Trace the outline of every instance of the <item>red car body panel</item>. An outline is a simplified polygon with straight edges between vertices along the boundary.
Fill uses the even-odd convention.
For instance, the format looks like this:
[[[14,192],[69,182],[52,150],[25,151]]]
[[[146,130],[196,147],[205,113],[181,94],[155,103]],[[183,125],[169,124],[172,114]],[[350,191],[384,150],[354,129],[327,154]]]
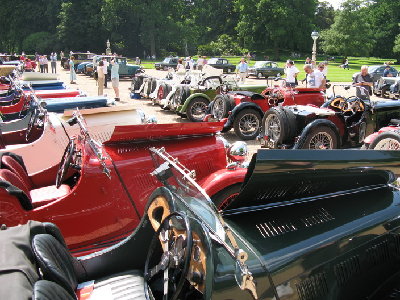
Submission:
[[[390,131],[398,130],[400,128],[397,126],[389,126],[381,128],[380,127],[379,131],[373,133],[367,136],[364,140],[364,144],[368,144],[369,145],[382,133]]]
[[[71,250],[80,254],[89,253],[116,242],[130,232],[139,224],[140,218],[143,214],[150,193],[161,184],[149,174],[155,169],[148,148],[153,147],[165,147],[166,151],[175,157],[190,170],[195,170],[197,179],[210,192],[210,196],[227,186],[244,181],[246,169],[239,168],[233,172],[226,169],[227,161],[224,143],[215,136],[215,132],[222,126],[218,123],[211,124],[203,123],[182,123],[180,124],[154,124],[131,126],[129,131],[121,127],[117,129],[111,140],[104,144],[103,151],[107,153],[106,165],[111,171],[111,180],[103,173],[99,161],[86,141],[80,140],[77,147],[82,150],[82,165],[79,178],[68,194],[47,204],[28,210],[23,209],[17,197],[8,194],[4,189],[0,188],[0,223],[12,226],[24,223],[31,219],[55,223],[61,230]],[[54,184],[56,167],[36,174],[31,178],[36,187]],[[134,135],[138,139],[131,139]]]

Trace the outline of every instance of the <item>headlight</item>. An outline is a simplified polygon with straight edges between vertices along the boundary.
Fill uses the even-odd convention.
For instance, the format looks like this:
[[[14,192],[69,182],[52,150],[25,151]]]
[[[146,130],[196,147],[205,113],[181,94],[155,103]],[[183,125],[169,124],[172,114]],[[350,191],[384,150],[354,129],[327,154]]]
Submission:
[[[222,141],[222,142],[224,145],[224,147],[226,150],[230,148],[231,144],[223,137],[219,134],[217,134],[216,138],[221,141]]]
[[[242,141],[237,141],[229,147],[227,154],[228,158],[233,161],[238,162],[243,162],[245,159],[248,153],[248,148],[246,143]]]

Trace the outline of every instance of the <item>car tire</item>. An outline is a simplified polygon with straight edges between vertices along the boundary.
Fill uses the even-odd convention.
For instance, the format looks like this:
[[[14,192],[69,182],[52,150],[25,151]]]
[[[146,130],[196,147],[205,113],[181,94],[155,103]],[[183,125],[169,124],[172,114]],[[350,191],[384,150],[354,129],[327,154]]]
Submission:
[[[183,105],[188,97],[190,96],[190,88],[186,86],[185,85],[182,89],[181,101],[180,104]]]
[[[207,112],[207,106],[209,105],[209,101],[206,99],[202,97],[198,97],[191,99],[191,100],[187,107],[186,112],[187,117],[190,121],[195,122],[202,122]]]
[[[233,126],[236,134],[241,140],[250,140],[254,139],[258,136],[260,129],[262,117],[260,115],[255,109],[244,109],[238,113],[238,114],[235,118]]]
[[[211,110],[212,115],[216,118],[220,120],[224,118],[228,117],[229,111],[231,111],[233,107],[232,104],[232,100],[230,96],[225,94],[220,94],[215,97]]]
[[[258,79],[262,79],[263,77],[263,75],[260,71],[258,74],[257,72],[257,77]]]
[[[383,86],[381,92],[381,97],[384,98],[388,98],[389,95],[386,93],[390,91],[390,86]]]
[[[378,150],[400,150],[400,134],[394,131],[388,131],[381,134],[370,144],[369,149]]]
[[[155,90],[157,86],[157,82],[156,78],[151,78],[150,91],[150,93],[149,94],[155,91]]]
[[[236,198],[240,191],[241,183],[239,183],[227,187],[221,191],[217,192],[215,195],[211,196],[211,199],[217,208],[219,210],[223,210],[228,207],[231,202]]]
[[[275,107],[268,110],[264,115],[262,122],[262,132],[261,132],[263,136],[267,136],[269,140],[273,140],[276,146],[281,144],[285,142],[292,142],[292,138],[294,137],[294,132],[291,137],[291,132],[293,132],[292,127],[296,126],[291,124],[294,122],[295,124],[295,120],[289,122],[288,119],[289,112],[286,112],[287,109],[283,110],[283,109],[279,107]],[[294,118],[294,114],[292,112],[293,116]]]
[[[230,74],[228,73],[231,73],[231,69],[229,67],[226,72],[226,73]]]
[[[302,147],[302,149],[324,150],[327,149],[338,149],[338,140],[336,135],[334,131],[330,127],[326,126],[317,126],[319,127],[312,128],[308,134]]]
[[[163,69],[164,71],[168,71],[168,67],[166,66],[164,66]]]

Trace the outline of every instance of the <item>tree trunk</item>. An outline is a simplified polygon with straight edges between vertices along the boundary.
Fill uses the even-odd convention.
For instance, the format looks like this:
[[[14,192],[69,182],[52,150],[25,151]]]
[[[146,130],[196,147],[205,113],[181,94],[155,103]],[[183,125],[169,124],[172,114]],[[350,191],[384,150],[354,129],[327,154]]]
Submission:
[[[152,57],[156,57],[155,41],[154,26],[152,26],[152,30],[151,30],[149,35],[150,41],[150,49],[151,55]]]

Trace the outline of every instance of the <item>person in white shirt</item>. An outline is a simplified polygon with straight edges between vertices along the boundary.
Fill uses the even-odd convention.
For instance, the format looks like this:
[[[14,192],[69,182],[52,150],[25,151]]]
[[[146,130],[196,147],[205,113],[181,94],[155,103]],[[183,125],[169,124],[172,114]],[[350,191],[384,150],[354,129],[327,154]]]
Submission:
[[[307,87],[310,88],[316,88],[325,89],[325,85],[326,81],[325,77],[323,73],[319,71],[314,71],[314,70],[310,64],[308,64],[304,66],[304,71],[306,72],[307,76]]]
[[[246,58],[241,58],[241,60],[239,64],[237,65],[236,69],[236,73],[240,74],[239,75],[239,85],[240,83],[244,84],[247,76],[248,70],[248,65],[245,59]]]
[[[105,77],[104,78],[104,87],[107,88],[107,84],[108,76],[107,77],[109,63],[108,62],[105,57],[104,57],[102,61],[103,61],[103,72]]]
[[[294,62],[290,60],[288,60],[286,64],[285,72],[286,76],[286,86],[289,87],[294,87],[297,85],[297,81],[296,78],[299,72],[299,70],[294,66]]]

